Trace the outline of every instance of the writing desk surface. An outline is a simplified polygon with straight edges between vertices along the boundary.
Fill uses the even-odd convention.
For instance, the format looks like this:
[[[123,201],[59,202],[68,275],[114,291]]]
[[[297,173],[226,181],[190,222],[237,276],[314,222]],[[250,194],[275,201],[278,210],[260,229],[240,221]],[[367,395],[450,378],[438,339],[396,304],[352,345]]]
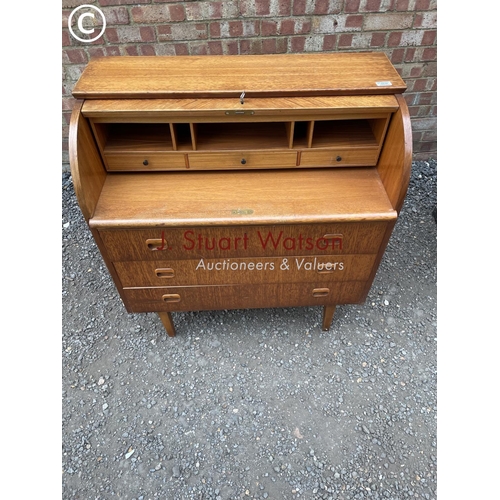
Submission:
[[[351,168],[232,171],[200,171],[157,173],[111,174],[107,176],[93,218],[89,221],[91,226],[99,229],[132,227],[143,228],[168,226],[223,225],[254,225],[258,224],[386,221],[395,220],[398,214],[392,207],[376,168]]]

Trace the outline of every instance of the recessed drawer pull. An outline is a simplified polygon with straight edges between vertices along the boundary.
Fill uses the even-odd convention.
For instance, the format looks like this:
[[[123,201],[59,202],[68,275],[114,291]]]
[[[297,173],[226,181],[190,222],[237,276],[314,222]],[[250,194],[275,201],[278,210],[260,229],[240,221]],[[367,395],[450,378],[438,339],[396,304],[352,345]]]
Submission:
[[[327,296],[330,292],[330,289],[328,288],[316,288],[318,289],[314,289],[312,293],[313,297],[323,297]]]
[[[166,302],[172,303],[176,302],[180,302],[181,298],[179,294],[166,294],[162,296],[162,299]]]
[[[167,249],[167,243],[164,237],[164,233],[162,231],[162,237],[160,238],[147,239],[146,244],[149,250],[154,251],[159,251]]]
[[[173,269],[171,268],[161,268],[155,270],[155,273],[158,278],[173,278],[175,274]]]

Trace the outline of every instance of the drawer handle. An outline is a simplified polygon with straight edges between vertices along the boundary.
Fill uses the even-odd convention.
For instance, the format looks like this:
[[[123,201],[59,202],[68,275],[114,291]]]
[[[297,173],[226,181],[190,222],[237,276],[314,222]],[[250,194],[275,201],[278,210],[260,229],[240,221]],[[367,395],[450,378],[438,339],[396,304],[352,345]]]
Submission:
[[[148,161],[146,158],[143,162],[143,165],[146,166],[150,163]]]
[[[170,303],[180,302],[181,298],[179,294],[166,294],[162,296],[163,301]]]
[[[316,288],[318,289],[314,289],[312,293],[313,297],[323,297],[327,296],[330,292],[329,288]]]
[[[337,156],[336,159],[337,163],[338,162],[342,161],[342,157],[341,156]]]
[[[247,160],[243,158],[242,160],[241,158],[241,164],[245,165],[247,161],[245,161]]]
[[[162,232],[162,237],[160,238],[147,239],[146,244],[149,250],[154,251],[158,251],[165,250],[167,247],[167,243],[164,237],[164,232]]]
[[[173,269],[171,268],[160,268],[155,270],[155,273],[158,278],[173,278],[175,274]]]

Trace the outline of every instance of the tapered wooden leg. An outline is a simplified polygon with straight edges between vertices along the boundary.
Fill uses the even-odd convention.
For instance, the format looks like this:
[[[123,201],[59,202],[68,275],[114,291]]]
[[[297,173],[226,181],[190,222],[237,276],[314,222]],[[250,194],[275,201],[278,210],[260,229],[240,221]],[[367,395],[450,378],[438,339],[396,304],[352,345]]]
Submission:
[[[322,327],[323,331],[328,331],[331,325],[333,317],[336,307],[336,305],[326,305],[328,306],[324,306],[323,315],[323,320]]]
[[[165,328],[168,335],[168,336],[173,337],[175,336],[175,329],[171,315],[169,312],[160,312],[156,313],[158,314]]]

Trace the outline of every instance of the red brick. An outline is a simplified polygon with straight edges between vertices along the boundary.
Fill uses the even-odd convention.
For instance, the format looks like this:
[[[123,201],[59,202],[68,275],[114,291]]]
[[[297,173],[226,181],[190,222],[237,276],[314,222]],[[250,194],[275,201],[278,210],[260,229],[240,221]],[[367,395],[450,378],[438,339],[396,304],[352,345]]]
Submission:
[[[303,52],[304,50],[306,38],[303,36],[293,36],[295,37],[291,37],[291,52],[297,53],[298,52]]]
[[[229,21],[231,22],[227,23],[228,31],[230,37],[241,37],[243,34],[243,23],[240,21]],[[222,22],[221,24],[221,29],[222,27]]]
[[[404,54],[404,49],[396,49],[392,51],[392,53],[390,59],[393,65],[394,64],[398,64],[402,62],[403,62]]]
[[[414,48],[407,48],[405,54],[404,62],[412,62],[414,61],[416,49]]]
[[[395,3],[394,10],[399,11],[408,11],[409,9],[409,0],[396,0]]]
[[[287,38],[269,38],[267,39],[262,39],[262,53],[266,54],[287,53]]]
[[[106,28],[105,35],[104,35],[109,43],[117,43],[119,42],[119,38],[118,33],[116,28]]]
[[[292,11],[293,15],[304,15],[306,12],[306,0],[294,0],[293,5]]]
[[[156,41],[156,35],[153,27],[140,27],[140,31],[141,41],[146,42],[151,42]]]
[[[434,45],[436,42],[436,32],[437,31],[434,30],[430,31],[425,31],[423,36],[422,39],[421,45]]]
[[[420,11],[425,11],[429,10],[430,6],[430,0],[416,0],[415,6],[415,10]]]
[[[346,47],[351,47],[352,45],[353,35],[351,34],[343,34],[341,35],[340,35],[338,44],[339,48],[341,47],[345,48]]]
[[[280,25],[279,34],[283,35],[287,35],[300,34],[302,33],[296,32],[295,27],[296,25],[295,20],[291,19],[286,19],[288,20],[282,20],[280,21]],[[309,25],[310,27],[310,23],[309,21]]]
[[[414,82],[413,87],[413,91],[417,92],[421,92],[426,90],[427,83],[427,79],[416,79]]]
[[[262,20],[261,22],[261,26],[260,30],[262,36],[272,36],[278,34],[278,25],[277,21],[273,20]]]
[[[436,61],[437,59],[437,49],[435,48],[425,48],[422,55],[421,60],[424,61]]]
[[[271,12],[275,15],[282,16],[287,16],[291,15],[291,12],[292,0],[278,0],[278,11],[276,12]]]
[[[345,27],[348,28],[362,28],[363,24],[364,16],[360,15],[348,15],[345,22]]]
[[[175,43],[174,46],[175,55],[189,55],[189,48],[187,43]]]
[[[376,12],[380,10],[380,8],[381,0],[366,0],[365,6],[363,10],[363,11],[370,12]]]
[[[261,40],[259,39],[247,40],[249,39],[240,39],[239,44],[239,53],[242,54],[251,54],[249,55],[257,54],[257,55],[262,53],[262,49]]]
[[[323,50],[326,51],[331,51],[335,50],[336,47],[337,37],[336,35],[325,35],[323,38]]]
[[[352,13],[359,12],[360,4],[360,0],[346,0],[345,3],[344,12],[347,13]]]
[[[391,32],[393,33],[389,33],[387,44],[388,47],[396,47],[400,46],[401,42],[402,33],[400,32]]]
[[[84,49],[76,48],[74,49],[68,49],[63,52],[63,63],[76,64],[88,63],[88,58],[87,54]]]
[[[386,38],[386,33],[380,32],[375,32],[377,33],[372,33],[372,36],[370,46],[375,47],[380,47],[384,46]]]
[[[70,46],[72,45],[71,38],[69,31],[65,30],[63,30],[62,33],[62,46],[65,47]]]
[[[317,15],[322,15],[329,14],[329,1],[327,0],[318,0],[314,2],[314,14]]]
[[[140,54],[144,56],[154,56],[156,55],[156,51],[154,46],[153,45],[141,44],[139,48],[140,50]]]
[[[123,46],[122,48],[127,56],[139,56],[138,47],[134,45]]]
[[[409,76],[413,78],[417,78],[422,76],[422,72],[423,68],[422,65],[414,65],[414,66],[410,68]]]

